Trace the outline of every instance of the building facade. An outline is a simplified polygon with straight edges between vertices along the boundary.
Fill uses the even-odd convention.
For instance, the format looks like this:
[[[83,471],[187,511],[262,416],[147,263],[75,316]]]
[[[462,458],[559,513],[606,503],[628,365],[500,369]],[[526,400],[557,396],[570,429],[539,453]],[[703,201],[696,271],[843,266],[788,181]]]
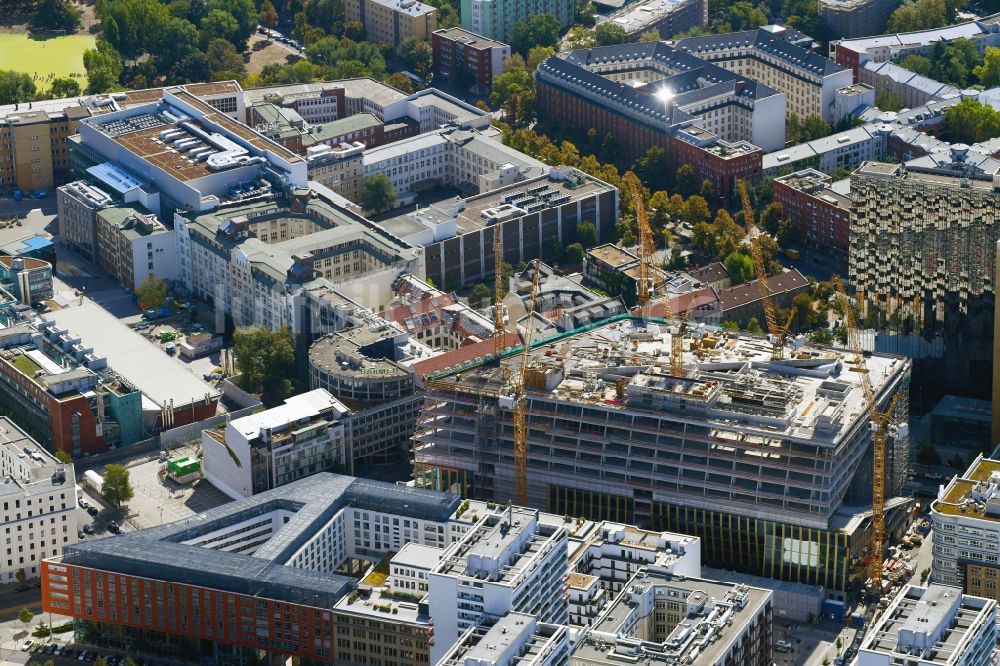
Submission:
[[[536,14],[550,14],[556,17],[562,31],[571,27],[574,15],[574,5],[572,0],[462,0],[460,11],[463,28],[472,33],[491,39],[510,44],[517,23],[524,21]]]
[[[819,5],[819,13],[831,34],[847,38],[854,38],[880,34],[884,31],[889,17],[900,4],[899,0],[820,0]]]
[[[176,247],[176,231],[167,228],[156,216],[146,211],[128,207],[108,207],[97,212],[97,264],[128,290],[135,292],[150,274],[170,283],[178,279]]]
[[[704,0],[645,0],[617,10],[603,19],[621,26],[626,32],[626,41],[636,42],[642,33],[652,30],[656,31],[664,39],[668,39],[677,34],[685,33],[697,27],[702,27],[708,25],[708,5]]]
[[[4,541],[0,546],[0,580],[5,584],[16,582],[21,571],[30,579],[40,576],[42,559],[61,556],[63,548],[77,543],[79,523],[74,465],[63,463],[40,445],[6,416],[0,416],[0,475],[4,480],[0,525],[4,530]]]
[[[37,304],[52,298],[53,294],[53,267],[49,262],[31,257],[19,256],[0,256],[0,285],[6,286],[13,295],[22,303],[28,305]]]
[[[795,223],[799,230],[801,244],[821,254],[831,257],[837,262],[846,265],[848,260],[851,198],[831,188],[832,178],[814,169],[807,169],[774,179],[773,184],[773,199],[782,205],[784,215]]]
[[[432,36],[434,71],[435,75],[458,85],[474,86],[477,92],[485,93],[491,90],[494,78],[499,76],[503,71],[504,64],[511,56],[510,45],[486,38],[461,28],[456,27],[437,29]]]
[[[428,42],[437,26],[436,8],[417,0],[348,0],[344,5],[345,21],[359,21],[364,27],[367,39],[373,42],[383,42],[395,47],[410,38]]]

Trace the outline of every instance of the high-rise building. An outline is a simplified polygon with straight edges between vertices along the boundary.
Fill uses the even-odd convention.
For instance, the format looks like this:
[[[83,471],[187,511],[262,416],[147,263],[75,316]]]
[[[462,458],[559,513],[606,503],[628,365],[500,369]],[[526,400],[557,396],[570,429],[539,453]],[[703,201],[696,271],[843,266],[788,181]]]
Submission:
[[[1000,461],[979,456],[965,472],[953,478],[930,506],[934,535],[931,579],[936,583],[958,586],[967,594],[1000,600],[1000,541],[997,536],[1000,531]]]
[[[830,595],[843,595],[856,582],[856,563],[864,557],[870,538],[865,517],[844,506],[871,502],[871,438],[860,381],[849,369],[850,355],[842,350],[796,344],[787,361],[771,361],[771,347],[762,337],[732,336],[700,328],[683,338],[685,377],[671,375],[669,325],[619,316],[592,327],[539,342],[528,355],[527,396],[528,504],[554,513],[633,523],[645,528],[694,535],[702,540],[702,559],[710,565],[825,587]],[[499,363],[489,353],[477,359],[435,359],[439,371],[426,377],[427,397],[413,445],[416,483],[484,499],[504,500],[514,494],[513,415],[505,405],[505,370],[518,372],[520,354]],[[910,363],[906,358],[875,354],[867,360],[878,404],[887,405],[897,393],[907,392]],[[900,492],[906,479],[908,440],[902,436],[890,446],[886,481],[889,497]],[[889,530],[896,528],[907,499],[890,500]]]
[[[858,650],[855,665],[860,666],[880,666],[899,663],[920,666],[942,664],[949,666],[980,666],[996,663],[997,601],[962,593],[959,588],[934,584],[922,588],[912,584],[904,587],[867,632]]]
[[[414,39],[428,42],[437,26],[437,11],[434,6],[415,0],[348,0],[344,5],[344,21],[359,21],[364,27],[366,38],[374,43],[385,43],[397,48],[406,39]]]
[[[514,29],[517,23],[526,21],[535,14],[552,14],[559,23],[561,30],[567,29],[572,23],[574,15],[574,0],[462,0],[460,11],[463,28],[475,34],[510,44],[514,34]]]
[[[2,510],[0,519],[7,541],[5,545],[0,545],[0,583],[16,582],[18,572],[22,570],[29,579],[39,576],[42,560],[51,557],[58,557],[65,547],[77,543],[79,514],[77,510],[76,484],[73,463],[63,463],[41,446],[9,418],[0,415],[0,474],[3,484]]]
[[[834,190],[832,177],[814,169],[807,169],[773,179],[773,190],[774,200],[781,204],[785,216],[797,225],[801,244],[846,265],[848,258],[851,201],[849,195],[849,188],[846,196],[843,188]],[[850,181],[841,181],[849,185]]]
[[[467,87],[472,84],[480,93],[488,93],[492,87],[493,79],[501,75],[505,62],[511,57],[511,50],[508,44],[483,37],[458,27],[437,29],[433,34],[434,66],[435,75],[454,84]]]
[[[899,4],[899,0],[822,0],[819,4],[819,12],[825,24],[830,30],[830,34],[850,38],[881,34],[885,29],[888,18]]]
[[[956,392],[984,398],[991,379],[995,257],[996,242],[1000,239],[1000,162],[971,153],[958,145],[947,152],[928,156],[902,164],[865,163],[851,175],[851,218],[848,274],[865,316],[881,328],[879,347],[916,357],[914,379],[943,392]]]

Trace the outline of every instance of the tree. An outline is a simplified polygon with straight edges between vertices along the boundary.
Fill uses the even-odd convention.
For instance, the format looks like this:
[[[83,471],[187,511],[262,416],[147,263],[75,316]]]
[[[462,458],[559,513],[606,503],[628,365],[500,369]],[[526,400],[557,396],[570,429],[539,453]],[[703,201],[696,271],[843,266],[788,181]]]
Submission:
[[[383,80],[384,83],[406,94],[413,94],[414,91],[412,82],[410,78],[400,72],[396,72],[386,76]]]
[[[843,643],[842,639],[839,635],[836,640],[836,644],[837,654],[839,656],[843,648]]]
[[[206,51],[206,57],[214,78],[218,80],[240,78],[245,74],[245,68],[242,56],[236,50],[232,43],[226,40],[216,38],[211,40]]]
[[[18,584],[22,586],[26,583],[27,579],[27,575],[25,569],[22,567],[15,572],[15,578]]]
[[[398,195],[392,184],[391,180],[383,173],[376,173],[366,178],[364,184],[363,205],[366,210],[377,211],[381,211],[386,209],[393,205],[396,200]]]
[[[658,30],[652,29],[654,30],[648,30],[640,34],[638,41],[641,43],[646,42],[657,42],[662,40],[662,37]]]
[[[26,608],[22,608],[19,612],[18,619],[24,624],[26,629],[32,621],[34,617],[34,613],[30,610]]]
[[[981,62],[981,58],[975,43],[968,39],[957,39],[952,41],[940,41],[935,44],[932,59],[932,65],[928,76],[934,79],[961,88],[966,87],[972,83],[971,75]]]
[[[49,93],[53,99],[59,99],[79,96],[81,92],[80,84],[74,79],[68,78],[57,78],[52,81],[49,88]]]
[[[277,28],[279,18],[278,14],[274,6],[270,0],[262,0],[260,12],[260,19],[263,25],[271,29]]]
[[[928,567],[923,569],[920,573],[920,579],[921,585],[925,583],[929,577],[932,569]]]
[[[778,242],[781,246],[786,247],[793,245],[798,242],[800,236],[798,226],[791,219],[785,219],[779,226],[777,237]]]
[[[675,181],[677,190],[683,197],[690,197],[698,191],[699,183],[693,167],[689,164],[685,163],[678,168],[675,174]]]
[[[96,5],[96,13],[101,20],[103,37],[125,58],[136,59],[157,43],[163,27],[170,16],[166,6],[157,0],[99,0]]]
[[[494,80],[493,88],[490,98],[490,103],[493,108],[503,110],[505,119],[511,126],[526,126],[534,119],[536,110],[536,96],[535,83],[531,73],[524,69],[512,69],[503,73]]]
[[[769,234],[773,235],[777,234],[780,224],[784,214],[783,206],[777,202],[772,202],[764,208],[760,215],[759,226]]]
[[[984,57],[982,63],[973,69],[974,76],[978,79],[980,84],[986,88],[992,88],[1000,85],[1000,48],[987,46],[985,49]]]
[[[161,308],[166,302],[168,291],[166,283],[160,278],[151,272],[145,277],[140,285],[136,290],[136,295],[141,309],[145,310]]]
[[[66,0],[41,0],[36,6],[35,14],[32,23],[36,27],[54,30],[62,30],[68,32],[74,32],[81,24],[81,11]]]
[[[27,73],[2,70],[0,70],[0,104],[11,104],[30,101],[34,98],[36,92],[35,85],[31,77]]]
[[[355,20],[345,23],[345,37],[354,41],[365,41],[367,37],[364,26],[360,21]]]
[[[527,21],[518,21],[515,25],[511,40],[511,51],[526,55],[533,46],[541,46],[557,48],[560,36],[560,25],[558,19],[552,14],[533,14]]]
[[[170,69],[193,53],[198,52],[199,37],[198,30],[192,22],[186,19],[171,16],[164,23],[160,34],[152,51],[158,59],[158,64],[165,68]]]
[[[419,76],[424,77],[430,72],[433,66],[433,49],[429,41],[418,40],[414,38],[408,38],[401,43],[397,50],[397,55],[405,61],[410,69]]]
[[[569,48],[573,50],[579,49],[590,48],[595,44],[594,33],[581,26],[578,25],[571,28],[567,34],[566,41]]]
[[[702,197],[698,195],[692,195],[686,201],[684,215],[686,221],[693,226],[700,222],[704,222],[710,219],[710,211],[706,200]]]
[[[624,27],[619,24],[612,21],[606,21],[597,25],[595,32],[595,37],[597,45],[602,46],[621,44],[625,43],[627,38]]]
[[[927,57],[917,54],[910,54],[901,59],[899,63],[902,67],[917,74],[926,76],[930,73],[931,67],[931,62]]]
[[[754,275],[754,267],[751,258],[744,254],[739,252],[733,252],[726,257],[723,263],[734,286],[741,284],[752,279]]]
[[[985,105],[972,98],[967,98],[945,110],[945,125],[952,142],[976,143],[1000,136],[1000,112],[995,110],[989,105]]]
[[[238,26],[233,43],[240,50],[244,49],[247,40],[253,33],[258,22],[258,18],[254,4],[254,0],[208,0],[207,6],[209,16],[215,11],[221,11],[227,13],[237,21]]]
[[[885,91],[878,96],[876,100],[876,105],[880,110],[896,112],[902,110],[903,106],[903,99],[901,95],[898,91]]]
[[[470,297],[470,302],[474,307],[481,308],[488,304],[493,295],[489,287],[484,282],[479,282],[473,288]]]
[[[119,507],[128,502],[134,496],[134,490],[130,481],[128,469],[121,465],[115,464],[110,464],[105,467],[103,482],[101,488],[101,495],[114,507]]]
[[[763,330],[758,319],[756,317],[752,317],[747,324],[747,331],[753,334],[759,334],[763,333]]]
[[[582,263],[584,256],[584,249],[581,243],[573,243],[566,247],[564,257],[566,264],[574,265]]]
[[[801,132],[801,140],[804,142],[812,141],[829,135],[832,131],[832,126],[817,116],[810,116],[803,121]]]
[[[86,50],[83,55],[83,59],[88,79],[88,92],[95,93],[104,92],[118,88],[124,67],[121,56],[110,43],[102,39],[97,41],[95,49]]]
[[[587,221],[582,221],[577,224],[576,232],[579,243],[586,249],[590,249],[597,245],[598,241],[598,237],[596,228],[593,222]]]
[[[539,46],[535,46],[530,49],[527,55],[526,62],[526,69],[531,72],[535,71],[540,63],[550,57],[556,55],[556,51],[553,47]]]
[[[200,26],[201,41],[206,47],[214,39],[222,39],[237,45],[240,40],[240,26],[235,17],[220,9],[212,9],[202,20]]]
[[[797,311],[797,318],[800,328],[810,329],[815,326],[818,320],[818,314],[814,306],[814,298],[808,293],[803,292],[795,296],[792,301]]]
[[[734,332],[739,332],[740,328],[737,322],[731,321],[723,321],[721,326],[724,330]]]
[[[947,11],[944,0],[907,0],[890,15],[886,29],[886,33],[895,33],[922,30],[932,28],[941,27],[948,24]]]
[[[719,208],[713,226],[713,230],[715,237],[714,241],[716,256],[721,259],[739,250],[745,233],[743,228],[735,222],[726,210]]]
[[[73,462],[71,455],[63,449],[56,449],[55,456],[58,460],[64,464],[72,464]]]
[[[295,360],[291,333],[287,326],[275,331],[265,327],[248,326],[237,328],[234,334],[234,353],[242,387],[248,391],[261,393],[261,400],[268,406],[280,404],[292,391],[292,379],[295,368]]]

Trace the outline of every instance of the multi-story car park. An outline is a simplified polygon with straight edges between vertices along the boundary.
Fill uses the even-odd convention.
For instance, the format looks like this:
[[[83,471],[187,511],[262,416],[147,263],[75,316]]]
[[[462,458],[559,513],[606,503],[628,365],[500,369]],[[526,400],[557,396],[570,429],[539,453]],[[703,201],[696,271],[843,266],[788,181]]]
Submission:
[[[870,436],[858,375],[849,371],[850,356],[836,349],[796,346],[785,361],[771,361],[771,347],[761,338],[698,332],[684,338],[686,377],[671,376],[667,326],[623,317],[537,342],[529,357],[527,408],[529,504],[560,514],[621,521],[700,537],[706,564],[826,587],[830,595],[842,596],[851,588],[868,544],[868,518],[843,506],[866,503],[871,493]],[[428,376],[426,408],[413,441],[416,483],[480,498],[506,498],[512,494],[514,465],[509,444],[513,431],[512,413],[503,407],[504,371],[490,355],[460,363]],[[868,361],[879,405],[907,390],[910,362],[904,358],[875,354]],[[906,478],[908,441],[902,436],[889,447],[887,486],[890,496],[899,492]],[[903,499],[890,501],[890,531],[906,503]],[[511,369],[519,363],[517,354],[503,364]]]
[[[2,482],[0,524],[4,533],[3,540],[0,544],[0,582],[11,583],[18,580],[18,572],[22,571],[29,579],[39,576],[42,559],[58,557],[65,547],[78,542],[78,518],[75,476],[73,463],[63,463],[40,445],[6,416],[0,416],[0,475]]]

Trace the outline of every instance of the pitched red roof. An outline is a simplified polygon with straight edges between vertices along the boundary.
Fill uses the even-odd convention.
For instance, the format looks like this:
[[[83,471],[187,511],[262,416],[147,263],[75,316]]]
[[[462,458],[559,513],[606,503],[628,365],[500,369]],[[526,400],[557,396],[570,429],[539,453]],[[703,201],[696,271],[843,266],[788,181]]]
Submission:
[[[452,351],[415,363],[413,367],[417,376],[422,379],[436,372],[463,364],[480,357],[487,357],[494,353],[494,341],[491,339],[464,346]],[[510,348],[521,343],[521,336],[514,332],[507,332],[505,340],[505,347]]]

